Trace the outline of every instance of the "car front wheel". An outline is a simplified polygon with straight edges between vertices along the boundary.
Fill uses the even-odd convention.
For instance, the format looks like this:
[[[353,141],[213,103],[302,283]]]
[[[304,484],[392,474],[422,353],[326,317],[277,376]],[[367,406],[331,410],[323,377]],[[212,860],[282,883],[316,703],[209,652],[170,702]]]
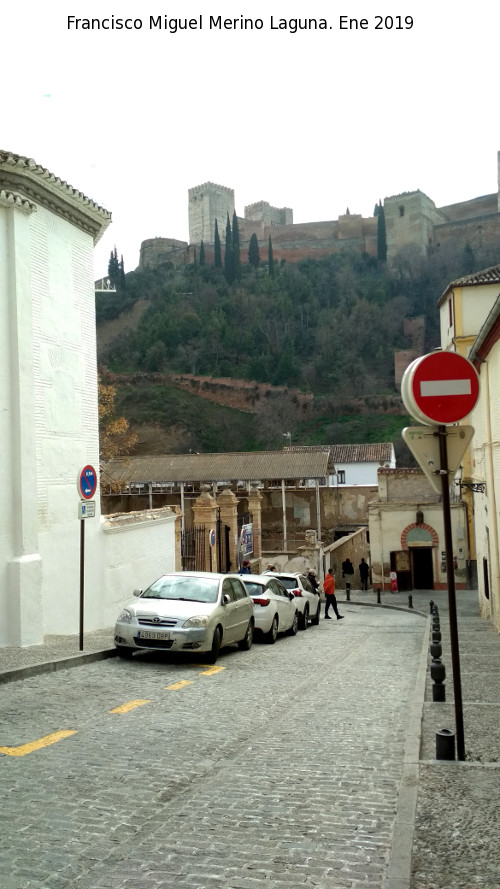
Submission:
[[[278,615],[275,615],[270,629],[264,636],[265,640],[268,644],[275,644],[278,633],[278,628],[279,624]]]
[[[116,652],[119,657],[125,659],[130,659],[133,654],[133,649],[127,647],[121,646],[116,646]]]
[[[222,635],[220,627],[217,627],[214,632],[211,650],[208,659],[209,663],[214,664],[216,663],[220,649],[222,640]]]
[[[297,634],[299,623],[299,616],[297,611],[296,610],[294,617],[292,625],[288,631],[289,635],[295,636]]]
[[[303,614],[301,615],[300,622],[300,629],[302,630],[306,630],[308,626],[309,615],[309,611],[308,607],[306,607]]]
[[[252,620],[250,620],[245,634],[244,638],[238,642],[239,649],[248,651],[251,647],[253,642],[253,637],[254,625]]]

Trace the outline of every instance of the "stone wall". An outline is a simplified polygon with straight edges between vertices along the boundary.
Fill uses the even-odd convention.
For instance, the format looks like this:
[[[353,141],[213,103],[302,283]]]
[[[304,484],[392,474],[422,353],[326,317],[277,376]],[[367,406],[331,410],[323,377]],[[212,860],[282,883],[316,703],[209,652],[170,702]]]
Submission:
[[[175,265],[193,263],[194,253],[194,249],[189,246],[187,242],[170,238],[155,238],[146,240],[141,243],[139,267],[141,269],[156,268],[164,263],[171,262]]]

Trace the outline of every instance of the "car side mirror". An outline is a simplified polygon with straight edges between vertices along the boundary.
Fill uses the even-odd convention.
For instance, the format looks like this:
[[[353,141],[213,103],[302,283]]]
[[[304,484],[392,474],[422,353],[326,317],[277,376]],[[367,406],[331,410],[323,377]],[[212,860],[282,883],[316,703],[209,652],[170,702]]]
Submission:
[[[230,598],[228,594],[224,594],[222,597],[222,603],[223,605],[227,605],[230,601]]]
[[[291,602],[292,601],[293,601],[295,597],[293,593],[294,592],[288,592],[288,596]]]
[[[136,598],[137,597],[141,596],[142,592],[142,590],[140,589],[134,589],[133,594]]]

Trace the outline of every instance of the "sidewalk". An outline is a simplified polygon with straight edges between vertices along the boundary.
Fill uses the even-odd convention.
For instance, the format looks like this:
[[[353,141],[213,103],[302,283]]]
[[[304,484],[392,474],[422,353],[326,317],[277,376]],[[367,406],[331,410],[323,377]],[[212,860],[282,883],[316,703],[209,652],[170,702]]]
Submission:
[[[79,634],[63,636],[47,635],[43,644],[24,648],[10,647],[0,648],[0,683],[26,678],[39,673],[79,666],[86,662],[103,659],[114,655],[115,651],[113,643],[113,628],[106,628],[90,633],[84,633],[83,648],[81,652]]]
[[[405,751],[405,762],[391,859],[385,889],[500,889],[500,637],[489,623],[478,616],[477,591],[460,591],[456,593],[466,762],[436,760],[436,733],[445,728],[455,732],[455,719],[452,668],[449,638],[448,600],[447,591],[415,591],[411,594],[382,592],[380,606],[373,591],[351,590],[350,604],[380,608],[408,608],[410,594],[414,612],[430,615],[430,599],[438,606],[442,639],[442,661],[446,670],[446,702],[433,703],[429,653],[425,689],[414,709],[421,735],[420,759],[417,753]],[[79,651],[79,636],[48,636],[43,645],[26,648],[0,648],[0,683],[23,678],[41,672],[79,666],[83,663],[114,656],[113,629],[107,628],[84,636],[83,652]],[[337,596],[342,611],[346,593],[339,589]],[[413,804],[406,807],[404,803],[413,793]]]

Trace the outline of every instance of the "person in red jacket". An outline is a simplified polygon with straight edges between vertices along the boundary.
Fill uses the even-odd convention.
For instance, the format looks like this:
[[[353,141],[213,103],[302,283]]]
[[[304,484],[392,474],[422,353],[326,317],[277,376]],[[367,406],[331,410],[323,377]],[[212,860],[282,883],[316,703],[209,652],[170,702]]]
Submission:
[[[338,620],[343,619],[344,616],[339,614],[337,604],[335,593],[335,584],[333,568],[329,568],[323,584],[323,589],[325,593],[326,600],[325,609],[325,619],[331,619],[328,612],[331,605]]]

